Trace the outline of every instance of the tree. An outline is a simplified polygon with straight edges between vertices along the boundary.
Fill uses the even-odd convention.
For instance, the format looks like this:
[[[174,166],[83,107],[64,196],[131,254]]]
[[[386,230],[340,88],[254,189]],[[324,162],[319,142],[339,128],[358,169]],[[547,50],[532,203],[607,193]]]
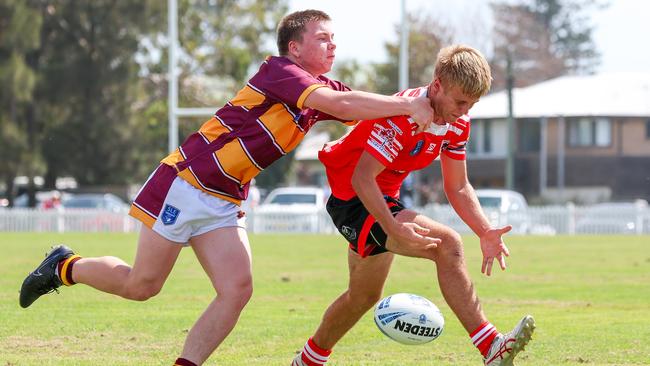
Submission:
[[[156,18],[151,16],[147,2],[132,0],[119,2],[104,0],[79,2],[59,1],[41,2],[44,20],[41,34],[42,46],[33,56],[33,67],[41,76],[37,89],[38,103],[34,104],[36,121],[40,124],[39,136],[48,168],[47,183],[52,186],[55,177],[63,175],[72,175],[82,184],[89,185],[121,183],[129,176],[128,159],[135,146],[128,128],[135,87],[138,80],[138,64],[134,61],[142,34],[147,32]]]
[[[426,86],[431,80],[436,57],[441,48],[451,43],[452,35],[449,29],[438,23],[436,19],[429,15],[420,15],[408,14],[410,24],[409,31],[409,65],[408,86]],[[399,43],[393,43],[387,42],[385,45],[389,60],[385,63],[375,65],[377,92],[384,94],[392,94],[398,91]],[[401,30],[398,24],[395,31],[399,34]]]
[[[494,56],[491,61],[494,79],[493,90],[504,89],[506,60],[512,58],[516,87],[522,87],[566,74],[591,73],[599,63],[599,57],[592,40],[592,28],[585,14],[592,8],[598,6],[595,0],[530,0],[523,3],[495,3],[491,5],[495,19],[494,36]]]
[[[4,182],[6,193],[11,204],[13,203],[14,179],[18,174],[25,174],[31,177],[41,167],[39,159],[33,158],[37,153],[33,144],[29,144],[27,126],[23,123],[25,110],[24,105],[32,100],[36,76],[28,66],[26,60],[27,54],[39,46],[39,30],[41,18],[37,10],[25,2],[16,0],[1,0],[0,5],[0,84],[4,86],[0,91],[0,157],[0,178]]]

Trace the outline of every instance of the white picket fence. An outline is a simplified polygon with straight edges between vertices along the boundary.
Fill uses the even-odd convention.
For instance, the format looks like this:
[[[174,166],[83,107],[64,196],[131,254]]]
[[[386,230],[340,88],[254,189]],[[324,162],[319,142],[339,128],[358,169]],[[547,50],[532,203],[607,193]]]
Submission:
[[[131,217],[125,212],[112,212],[98,209],[50,210],[45,210],[21,208],[13,209],[0,209],[0,232],[123,232],[135,232],[139,230],[139,222]]]
[[[493,225],[502,226],[508,224],[513,225],[513,234],[551,235],[562,234],[575,235],[584,234],[593,235],[612,234],[645,235],[650,234],[650,209],[645,201],[639,201],[638,203],[621,205],[615,204],[608,205],[578,206],[572,204],[547,206],[535,206],[529,207],[526,214],[520,214],[513,216],[494,211],[486,210],[486,214]],[[430,205],[419,211],[439,222],[446,224],[461,233],[467,233],[472,232],[458,217],[454,210],[448,205]]]
[[[513,234],[551,235],[560,234],[613,234],[650,235],[650,209],[646,202],[633,205],[613,206],[584,206],[566,205],[529,207],[527,214],[514,216],[492,211],[485,212],[494,225],[513,224]],[[64,211],[25,209],[0,209],[0,232],[138,232],[140,223],[125,213],[117,213],[98,210],[68,210]],[[266,214],[251,212],[247,212],[247,223],[250,233],[337,233],[328,215],[324,210],[313,214],[293,213],[288,209],[281,213]],[[460,220],[454,210],[449,205],[430,205],[416,210],[440,222],[446,224],[461,233],[469,233],[470,229]]]

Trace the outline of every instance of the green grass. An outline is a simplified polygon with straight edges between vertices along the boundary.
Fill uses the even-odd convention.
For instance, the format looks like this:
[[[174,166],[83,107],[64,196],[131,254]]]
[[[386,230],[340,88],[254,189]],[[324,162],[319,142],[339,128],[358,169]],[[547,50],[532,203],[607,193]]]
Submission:
[[[533,340],[517,365],[650,365],[650,237],[581,236],[575,237],[513,237],[506,238],[511,252],[508,270],[487,278],[480,274],[480,251],[475,237],[466,237],[467,262],[486,314],[500,330],[508,331],[524,313],[534,314],[538,326]],[[209,283],[191,250],[184,250],[163,291],[153,299],[142,303],[132,302],[98,292],[80,285],[43,298],[26,310],[18,306],[18,289],[25,275],[37,265],[50,245],[56,242],[66,242],[84,256],[116,255],[132,263],[136,239],[135,235],[33,234],[0,234],[0,365],[170,365],[180,352],[186,332],[214,295]],[[314,331],[326,307],[347,285],[346,244],[337,236],[306,236],[261,235],[250,237],[254,254],[255,293],[233,333],[205,364],[210,365],[288,365],[294,354]],[[397,258],[387,284],[386,293],[411,292],[427,296],[441,308],[447,323],[443,335],[435,341],[423,346],[402,346],[383,336],[374,325],[370,313],[338,344],[330,365],[480,365],[480,357],[439,292],[433,264],[424,260]]]

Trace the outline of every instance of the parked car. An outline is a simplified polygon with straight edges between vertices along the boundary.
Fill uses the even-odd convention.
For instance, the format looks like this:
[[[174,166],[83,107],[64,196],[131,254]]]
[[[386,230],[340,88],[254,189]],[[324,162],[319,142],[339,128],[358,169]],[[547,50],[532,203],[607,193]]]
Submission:
[[[39,191],[35,193],[36,204],[35,207],[40,209],[47,208],[47,204],[56,198],[57,199],[64,200],[71,197],[72,194],[55,190],[50,191]],[[13,205],[16,208],[28,208],[29,198],[27,193],[23,193],[15,198]]]
[[[82,194],[74,194],[62,200],[62,205],[67,217],[66,227],[73,231],[98,232],[106,232],[129,231],[135,222],[127,216],[129,205],[116,195],[108,193],[84,193]]]
[[[327,222],[328,217],[324,210],[326,197],[323,189],[316,187],[285,187],[272,190],[266,197],[262,203],[254,210],[253,221],[253,230],[256,232],[319,232]]]
[[[63,199],[62,204],[65,209],[96,209],[114,212],[127,212],[129,208],[128,204],[124,202],[121,198],[113,194],[107,193],[86,193],[82,194],[75,194]]]
[[[512,233],[521,234],[527,234],[530,230],[530,219],[528,211],[528,205],[524,196],[516,191],[499,189],[477,189],[476,192],[478,199],[486,215],[493,226],[501,227],[507,225],[513,225]]]

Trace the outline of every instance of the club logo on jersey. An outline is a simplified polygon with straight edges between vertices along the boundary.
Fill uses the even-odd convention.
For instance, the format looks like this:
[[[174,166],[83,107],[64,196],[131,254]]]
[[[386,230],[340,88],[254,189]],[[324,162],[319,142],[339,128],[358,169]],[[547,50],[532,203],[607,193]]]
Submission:
[[[180,210],[168,204],[166,204],[161,215],[161,219],[163,224],[166,225],[171,225],[175,223],[180,213]]]
[[[392,162],[394,158],[398,155],[399,151],[404,147],[397,141],[396,136],[397,133],[401,133],[392,128],[388,128],[379,123],[376,123],[373,128],[368,140],[368,144],[381,154],[388,162]]]
[[[301,110],[301,112],[295,116],[294,121],[303,128],[308,129],[316,123],[319,116],[318,111],[308,108]],[[291,112],[287,107],[287,111]],[[302,123],[299,122],[302,120]]]
[[[356,229],[346,226],[342,226],[341,231],[342,235],[347,238],[347,239],[352,241],[356,239],[357,237]]]
[[[424,140],[419,140],[416,144],[416,145],[410,153],[410,156],[414,156],[418,154],[421,150],[424,143]]]

